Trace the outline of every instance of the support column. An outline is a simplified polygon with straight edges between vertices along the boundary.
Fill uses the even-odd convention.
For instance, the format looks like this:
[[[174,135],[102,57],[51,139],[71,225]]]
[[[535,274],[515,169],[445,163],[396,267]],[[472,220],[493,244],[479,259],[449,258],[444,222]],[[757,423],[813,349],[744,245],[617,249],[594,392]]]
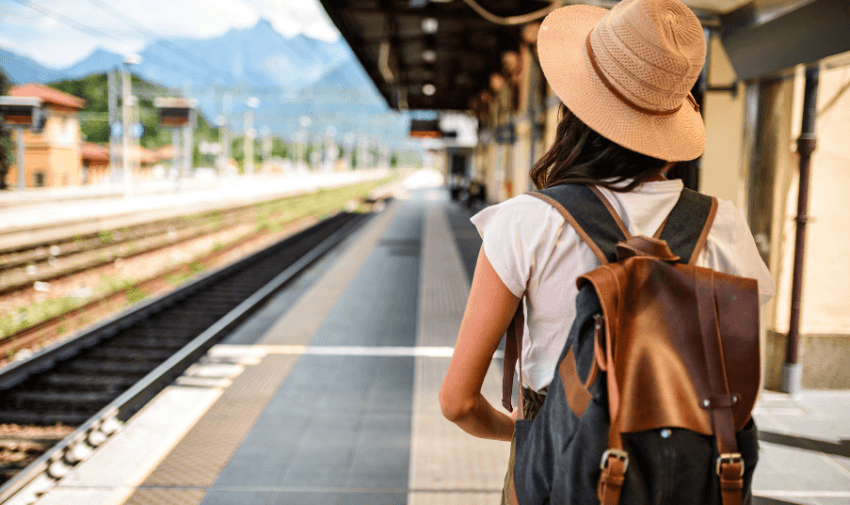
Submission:
[[[796,230],[789,330],[786,346],[786,357],[782,369],[781,388],[783,392],[792,394],[798,392],[801,386],[801,366],[798,362],[799,331],[802,287],[805,257],[805,240],[806,226],[809,219],[808,213],[808,200],[811,156],[816,147],[815,123],[817,116],[817,91],[819,79],[819,67],[816,65],[806,69],[805,90],[801,134],[798,140],[799,170],[798,210],[796,219]]]
[[[172,136],[172,151],[171,168],[174,172],[177,190],[179,189],[182,169],[181,171],[182,164],[180,162],[180,128],[175,127],[171,128]]]

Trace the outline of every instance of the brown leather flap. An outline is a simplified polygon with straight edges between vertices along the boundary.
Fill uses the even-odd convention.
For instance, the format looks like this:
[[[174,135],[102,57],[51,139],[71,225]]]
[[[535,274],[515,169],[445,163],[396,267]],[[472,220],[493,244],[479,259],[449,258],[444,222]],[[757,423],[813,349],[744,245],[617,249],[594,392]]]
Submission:
[[[695,287],[697,280],[712,272],[707,269],[678,263],[672,264],[645,256],[634,256],[614,264],[604,265],[581,277],[578,282],[592,282],[601,301],[606,329],[609,333],[615,373],[608,372],[609,397],[612,419],[619,418],[620,432],[633,432],[663,427],[681,427],[708,435],[713,433],[709,413],[701,405],[713,397],[708,381],[702,338],[717,339],[717,335],[702,335]],[[723,359],[728,379],[729,394],[741,397],[732,408],[736,429],[740,431],[749,420],[759,386],[759,352],[758,297],[756,280],[714,272],[714,292]]]

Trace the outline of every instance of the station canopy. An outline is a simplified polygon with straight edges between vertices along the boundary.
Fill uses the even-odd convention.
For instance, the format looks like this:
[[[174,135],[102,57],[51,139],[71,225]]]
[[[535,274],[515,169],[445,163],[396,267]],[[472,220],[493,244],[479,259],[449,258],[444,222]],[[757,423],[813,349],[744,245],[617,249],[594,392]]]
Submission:
[[[552,2],[536,0],[319,0],[390,107],[400,109],[467,110],[470,99],[488,86],[490,75],[501,71],[503,53],[519,49],[523,27],[530,22],[530,14],[551,8]],[[768,74],[799,63],[807,63],[850,49],[850,3],[846,0],[684,0],[705,26],[720,33],[739,78],[746,79]],[[556,2],[557,7],[568,3],[581,3],[609,8],[616,4],[616,0],[598,0],[581,2]]]

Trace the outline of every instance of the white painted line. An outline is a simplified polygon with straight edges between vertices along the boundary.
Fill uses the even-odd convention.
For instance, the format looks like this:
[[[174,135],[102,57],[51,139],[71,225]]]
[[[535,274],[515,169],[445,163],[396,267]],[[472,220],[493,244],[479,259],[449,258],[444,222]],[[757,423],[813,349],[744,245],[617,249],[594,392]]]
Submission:
[[[753,495],[775,498],[850,498],[850,491],[829,491],[807,490],[752,490]]]
[[[405,347],[393,346],[312,346],[290,345],[266,345],[260,346],[269,354],[319,355],[336,356],[400,357],[451,358],[455,348],[446,346],[409,346]],[[493,358],[502,359],[503,351],[496,351]]]

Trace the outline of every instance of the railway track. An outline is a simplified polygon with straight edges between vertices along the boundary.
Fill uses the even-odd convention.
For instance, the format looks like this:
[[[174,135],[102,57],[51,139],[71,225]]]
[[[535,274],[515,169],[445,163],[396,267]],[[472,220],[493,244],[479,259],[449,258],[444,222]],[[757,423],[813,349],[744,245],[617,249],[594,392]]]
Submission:
[[[30,440],[20,435],[0,434],[0,448],[25,447],[30,451],[27,458],[0,468],[0,504],[37,478],[58,478],[118,429],[120,425],[279,289],[287,284],[314,261],[341,241],[363,223],[370,215],[341,212],[303,231],[239,261],[210,273],[166,295],[144,302],[134,310],[112,318],[65,342],[41,350],[27,360],[10,365],[0,373],[0,423],[34,427],[61,425],[74,427],[73,431],[56,444],[48,437]],[[38,445],[51,446],[38,456]]]

